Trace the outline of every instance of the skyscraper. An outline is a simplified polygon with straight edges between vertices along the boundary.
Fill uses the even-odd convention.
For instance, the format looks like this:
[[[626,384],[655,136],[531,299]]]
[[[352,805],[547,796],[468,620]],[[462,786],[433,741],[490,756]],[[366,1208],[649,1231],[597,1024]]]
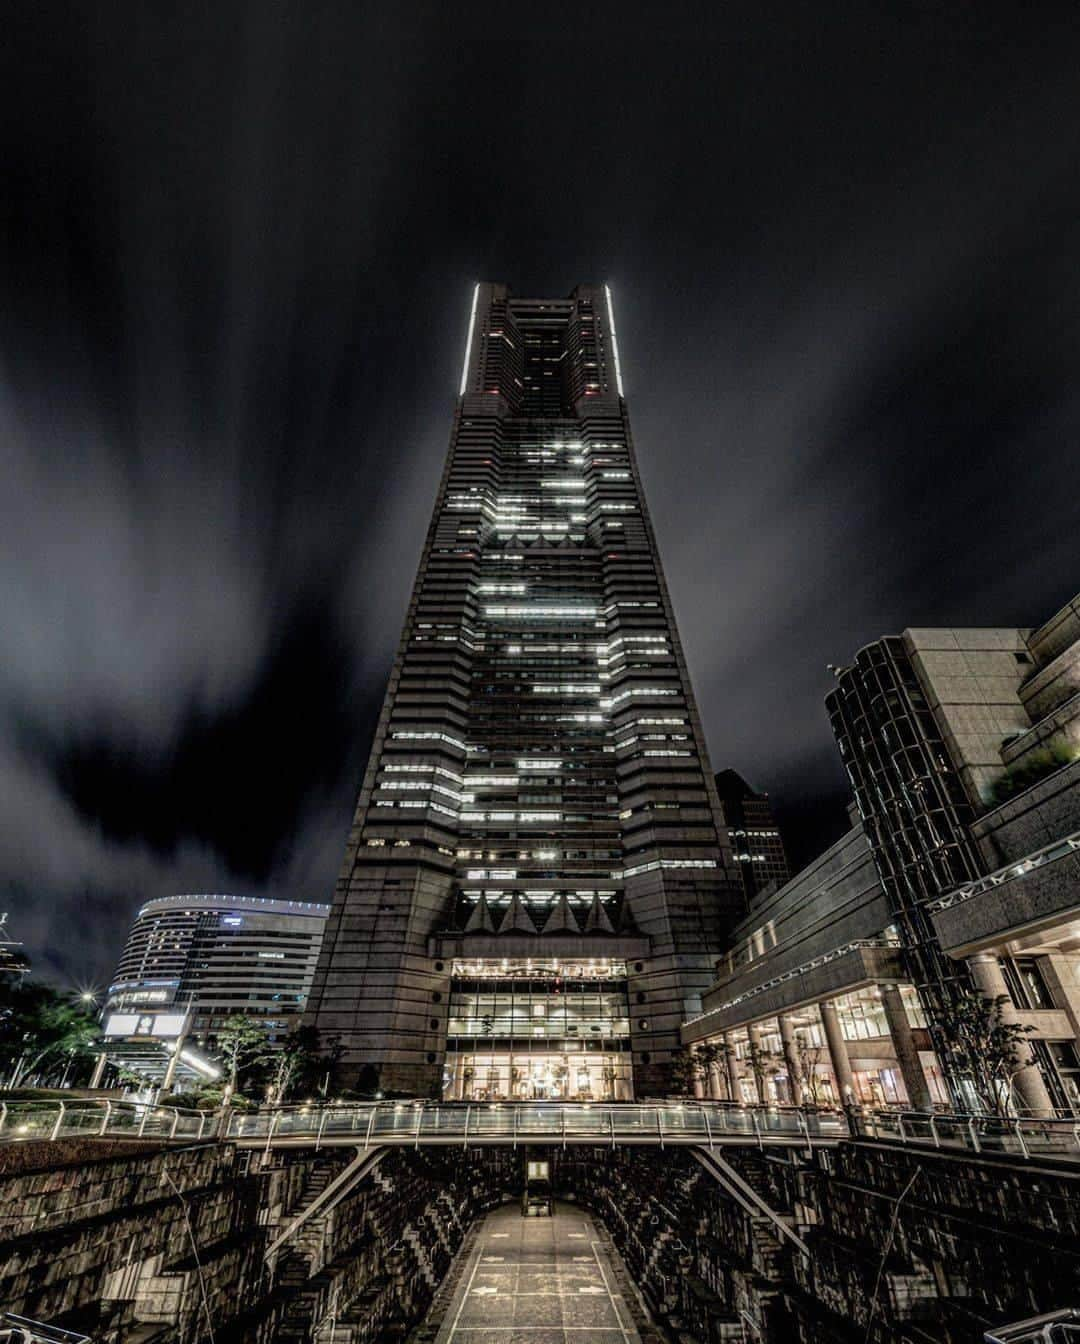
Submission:
[[[625,1097],[663,1089],[680,1026],[709,983],[722,934],[742,910],[742,891],[719,812],[716,790],[635,461],[621,377],[610,291],[581,285],[566,299],[518,299],[502,285],[479,284],[474,291],[450,448],[354,820],[312,992],[310,1020],[345,1043],[343,1084],[358,1088],[472,1099]]]
[[[790,879],[791,875],[778,825],[768,794],[755,792],[735,770],[729,768],[716,774],[716,782],[723,820],[732,843],[735,861],[742,877],[747,903],[769,887],[780,888]]]

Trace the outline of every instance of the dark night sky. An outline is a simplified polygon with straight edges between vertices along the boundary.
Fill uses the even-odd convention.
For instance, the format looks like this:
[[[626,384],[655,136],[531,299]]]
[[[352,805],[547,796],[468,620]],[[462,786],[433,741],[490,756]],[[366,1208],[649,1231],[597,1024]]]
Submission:
[[[658,31],[621,5],[541,31],[510,33],[507,10],[466,9],[472,33],[457,30],[461,6],[411,5],[406,29],[386,5],[106,3],[55,7],[18,0],[5,8],[0,206],[0,881],[12,926],[44,975],[100,984],[110,974],[132,910],[142,898],[191,889],[328,897],[442,462],[474,279],[506,279],[518,293],[566,293],[578,280],[611,280],[638,451],[716,767],[734,766],[779,801],[802,859],[822,848],[842,827],[843,780],[822,707],[828,663],[905,624],[1037,624],[1079,586],[1080,32],[1073,7],[1011,9],[1021,28],[943,17],[940,4],[885,18],[869,6],[702,6],[712,31],[656,6]]]

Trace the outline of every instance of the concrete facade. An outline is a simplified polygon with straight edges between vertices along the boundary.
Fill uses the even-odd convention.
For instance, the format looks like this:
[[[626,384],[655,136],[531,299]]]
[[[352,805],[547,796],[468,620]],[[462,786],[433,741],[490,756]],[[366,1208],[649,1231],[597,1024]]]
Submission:
[[[724,1100],[825,1104],[852,1102],[921,1106],[944,1099],[938,1068],[864,832],[859,824],[784,887],[760,898],[734,932],[733,943],[718,966],[719,978],[703,999],[703,1012],[683,1025],[683,1040],[690,1048],[713,1047],[732,1068],[715,1070],[703,1079],[702,1095]]]
[[[47,1145],[7,1145],[0,1161],[0,1196],[8,1213],[0,1230],[0,1284],[5,1310],[27,1319],[104,1344],[197,1344],[212,1337],[226,1344],[360,1344],[389,1339],[473,1341],[466,1329],[493,1341],[541,1337],[539,1327],[572,1327],[567,1337],[606,1340],[604,1302],[620,1318],[619,1338],[704,1344],[753,1338],[771,1344],[827,1344],[870,1337],[878,1344],[968,1344],[993,1326],[1072,1302],[1080,1290],[1080,1177],[1074,1167],[858,1141],[812,1151],[726,1147],[722,1168],[706,1150],[549,1146],[407,1151],[295,1148],[266,1160],[225,1143],[150,1150],[144,1145],[82,1139]],[[552,1195],[590,1212],[611,1240],[594,1249],[597,1227],[569,1228],[562,1254],[545,1242],[551,1219],[523,1219],[518,1211],[529,1164],[546,1171]],[[483,1218],[491,1209],[500,1210],[497,1236]]]
[[[811,1042],[824,1045],[827,1098],[887,1101],[923,1109],[933,1104],[976,1105],[975,1097],[950,1080],[949,1002],[969,988],[1001,1004],[1002,1020],[1022,1029],[1010,1081],[1012,1109],[1040,1114],[1080,1112],[1080,608],[1074,599],[1039,629],[913,629],[868,646],[838,675],[838,689],[828,697],[829,712],[855,793],[854,830],[780,890],[757,898],[735,931],[702,1008],[683,1028],[684,1042],[699,1049],[711,1045],[735,1061],[730,1083],[709,1074],[703,1087],[710,1095],[787,1101],[812,1092],[816,1068],[805,1067]],[[749,1083],[744,1061],[759,1061],[762,1040],[775,1042],[763,1089],[759,1062]]]

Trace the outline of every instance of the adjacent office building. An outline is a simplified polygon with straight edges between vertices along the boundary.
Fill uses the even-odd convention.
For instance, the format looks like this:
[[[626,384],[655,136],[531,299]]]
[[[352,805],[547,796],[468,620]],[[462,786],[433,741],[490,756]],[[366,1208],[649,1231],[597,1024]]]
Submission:
[[[732,846],[734,860],[740,872],[747,901],[768,888],[783,886],[791,876],[779,828],[768,795],[754,791],[734,769],[727,769],[716,774],[716,782],[723,818]]]
[[[707,1088],[720,1096],[900,1102],[922,1108],[933,1103],[970,1104],[961,1079],[948,1078],[950,1045],[941,1025],[949,998],[972,988],[1002,1003],[1004,1020],[1028,1029],[1014,1083],[1016,1105],[1042,1114],[1080,1108],[1080,601],[1075,598],[1039,628],[912,630],[868,644],[838,676],[826,705],[855,796],[850,833],[779,891],[756,898],[737,930],[700,1014],[683,1029],[686,1043],[720,1045]]]
[[[343,1085],[359,1089],[471,1099],[628,1097],[664,1088],[681,1021],[698,1007],[720,945],[744,906],[640,480],[622,388],[611,296],[604,287],[581,285],[567,298],[517,299],[502,285],[480,284],[473,295],[462,378],[447,459],[347,848],[311,996],[310,1021],[344,1041]]]
[[[222,895],[189,895],[158,898],[145,903],[135,918],[107,996],[102,1018],[108,1056],[117,1062],[127,1062],[151,1075],[161,1073],[166,1050],[183,1037],[193,1066],[204,1057],[193,1048],[213,1052],[217,1033],[231,1015],[251,1016],[265,1028],[270,1045],[280,1042],[300,1021],[309,994],[329,906],[307,902]]]

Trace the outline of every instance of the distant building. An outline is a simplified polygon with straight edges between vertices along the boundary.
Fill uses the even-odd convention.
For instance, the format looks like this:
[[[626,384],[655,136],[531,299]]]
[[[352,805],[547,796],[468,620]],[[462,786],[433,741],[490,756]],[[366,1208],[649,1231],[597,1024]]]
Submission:
[[[855,829],[778,891],[756,896],[720,964],[718,981],[703,999],[704,1012],[683,1026],[684,1042],[719,1044],[721,1065],[707,1085],[715,1094],[783,1099],[797,1095],[916,1105],[969,1099],[945,1075],[939,1031],[948,1003],[970,986],[1003,1003],[1005,1020],[1030,1029],[1024,1051],[1032,1061],[1013,1078],[1017,1104],[1029,1110],[1080,1113],[1080,597],[1038,628],[912,630],[868,644],[838,676],[826,705],[856,799]]]
[[[716,775],[717,792],[732,845],[734,859],[740,871],[748,901],[770,886],[782,887],[791,876],[781,836],[768,794],[755,792],[734,769],[726,769]]]
[[[300,1020],[310,989],[329,907],[307,902],[221,895],[194,895],[157,898],[146,903],[137,913],[106,998],[102,1019],[110,1057],[120,1061],[142,1055],[148,1061],[163,1057],[162,1046],[183,1037],[186,1042],[212,1052],[218,1032],[231,1015],[254,1017],[265,1027],[270,1044],[279,1043]],[[131,1051],[144,1041],[151,1049]]]
[[[28,973],[30,969],[30,963],[22,949],[22,944],[7,937],[7,914],[3,913],[0,917],[0,975],[16,978]]]

